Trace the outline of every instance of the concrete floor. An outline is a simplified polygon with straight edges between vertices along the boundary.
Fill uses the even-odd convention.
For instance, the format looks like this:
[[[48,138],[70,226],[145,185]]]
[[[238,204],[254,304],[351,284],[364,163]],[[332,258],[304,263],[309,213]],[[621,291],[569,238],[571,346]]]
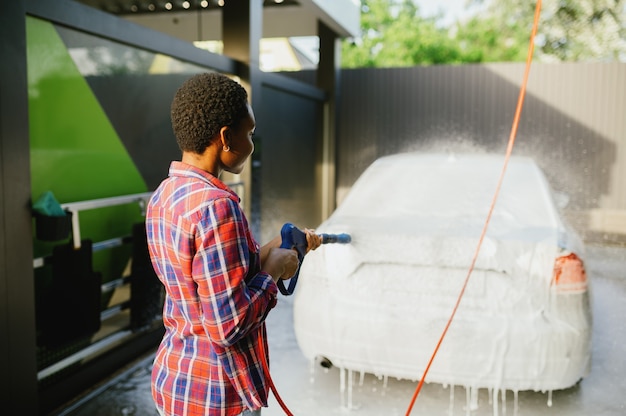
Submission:
[[[472,397],[462,386],[452,388],[434,384],[424,384],[412,410],[411,415],[520,415],[542,415],[597,416],[626,414],[626,360],[624,344],[626,340],[626,247],[618,247],[593,245],[587,247],[587,270],[590,278],[594,317],[592,369],[590,374],[575,387],[550,394],[546,392],[520,392],[516,399],[511,391],[494,400],[493,393],[483,389]],[[280,395],[293,414],[300,416],[336,415],[375,416],[405,415],[417,386],[415,382],[381,379],[367,374],[361,381],[356,374],[351,394],[340,389],[341,371],[335,368],[326,370],[317,365],[311,365],[300,353],[293,333],[292,314],[292,298],[283,297],[274,311],[268,316],[268,331],[273,379]],[[151,402],[150,385],[152,353],[143,357],[57,414],[94,416],[133,415],[157,415]],[[285,414],[272,395],[268,408],[263,410],[263,416],[279,416]]]

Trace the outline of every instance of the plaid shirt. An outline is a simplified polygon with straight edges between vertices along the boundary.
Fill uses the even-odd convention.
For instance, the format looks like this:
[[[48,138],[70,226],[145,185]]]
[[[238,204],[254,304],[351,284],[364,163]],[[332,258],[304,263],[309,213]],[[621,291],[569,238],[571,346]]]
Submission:
[[[268,388],[260,359],[267,351],[264,321],[270,309],[276,305],[277,286],[268,274],[260,271],[259,246],[253,238],[236,194],[222,182],[208,173],[181,162],[172,162],[168,176],[154,192],[147,207],[146,222],[148,244],[153,267],[167,290],[163,313],[165,333],[157,352],[152,373],[152,392],[157,408],[165,415],[237,415],[248,409],[258,409],[267,405]]]

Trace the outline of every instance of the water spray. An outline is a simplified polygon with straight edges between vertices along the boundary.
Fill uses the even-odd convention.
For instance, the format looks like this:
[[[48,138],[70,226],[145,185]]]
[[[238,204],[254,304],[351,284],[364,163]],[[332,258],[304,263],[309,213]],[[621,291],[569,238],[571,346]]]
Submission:
[[[518,100],[502,169],[483,229],[480,237],[461,291],[454,306],[452,313],[445,326],[441,336],[418,384],[407,410],[405,416],[409,416],[424,383],[428,372],[454,318],[466,288],[474,267],[492,215],[506,171],[516,138],[517,131],[525,97],[534,48],[534,44],[540,17],[542,0],[536,2],[534,18],[530,39],[524,75],[518,98]]]

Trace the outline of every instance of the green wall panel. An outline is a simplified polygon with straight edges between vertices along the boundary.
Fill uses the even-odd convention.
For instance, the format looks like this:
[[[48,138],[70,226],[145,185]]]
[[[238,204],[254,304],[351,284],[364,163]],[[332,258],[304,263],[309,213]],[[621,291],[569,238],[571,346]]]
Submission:
[[[146,192],[147,186],[88,84],[78,69],[53,24],[39,19],[28,17],[27,24],[29,110],[31,173],[31,194],[34,202],[46,191],[51,191],[60,203],[66,203]],[[134,223],[144,221],[137,203],[84,211],[79,214],[81,237],[97,242],[130,234]],[[103,281],[121,277],[130,257],[130,246],[96,253],[94,257],[94,269],[103,274]],[[45,243],[34,238],[34,257],[44,256],[50,253],[54,245],[65,242]],[[44,280],[49,271],[45,268],[36,272],[39,280]]]
[[[52,191],[61,203],[143,192],[147,190],[145,183],[86,81],[79,71],[52,24],[30,17],[27,22],[29,101],[31,148],[32,195],[35,200],[44,191]]]

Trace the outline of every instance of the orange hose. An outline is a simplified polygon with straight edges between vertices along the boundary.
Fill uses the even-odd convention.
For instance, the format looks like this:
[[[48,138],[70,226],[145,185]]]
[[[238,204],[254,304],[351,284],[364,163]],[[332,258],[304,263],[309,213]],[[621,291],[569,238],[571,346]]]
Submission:
[[[258,341],[261,349],[263,347],[263,352],[261,355],[261,360],[264,372],[268,382],[271,390],[279,404],[287,416],[293,416],[293,415],[280,396],[275,386],[271,377],[266,355],[264,352],[265,351],[263,342],[262,331],[259,331],[259,337]]]
[[[503,167],[500,176],[481,235],[469,268],[464,284],[448,321],[416,389],[405,416],[409,416],[429,370],[448,330],[455,315],[468,283],[471,274],[473,270],[490,221],[512,151],[516,136],[522,109],[534,50],[534,40],[536,35],[541,9],[541,0],[537,0],[533,24],[523,80],[520,90],[518,101],[507,148]]]

